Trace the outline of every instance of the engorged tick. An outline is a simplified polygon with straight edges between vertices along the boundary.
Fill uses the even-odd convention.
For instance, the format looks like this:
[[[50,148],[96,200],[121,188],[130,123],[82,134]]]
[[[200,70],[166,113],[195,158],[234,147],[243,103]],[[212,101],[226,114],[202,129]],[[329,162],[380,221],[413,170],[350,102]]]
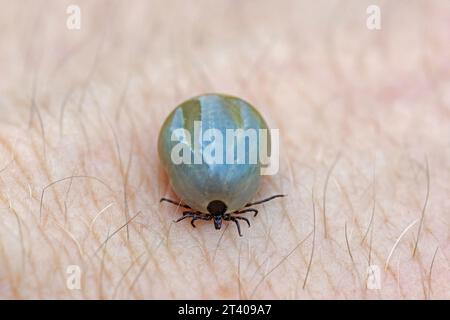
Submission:
[[[266,143],[264,151],[271,152],[271,140],[270,133],[265,141],[260,134],[269,131],[266,122],[255,108],[240,98],[219,94],[205,94],[186,101],[176,107],[166,119],[161,129],[158,140],[158,151],[161,162],[168,175],[171,186],[184,204],[162,197],[161,202],[165,201],[187,209],[176,223],[190,217],[193,228],[196,220],[212,220],[216,229],[220,229],[223,221],[235,222],[240,236],[242,236],[239,220],[243,220],[250,226],[249,219],[239,215],[251,212],[256,217],[259,211],[251,207],[285,195],[280,194],[255,202],[250,202],[259,189],[262,169],[261,155],[253,152],[261,152],[262,145]]]

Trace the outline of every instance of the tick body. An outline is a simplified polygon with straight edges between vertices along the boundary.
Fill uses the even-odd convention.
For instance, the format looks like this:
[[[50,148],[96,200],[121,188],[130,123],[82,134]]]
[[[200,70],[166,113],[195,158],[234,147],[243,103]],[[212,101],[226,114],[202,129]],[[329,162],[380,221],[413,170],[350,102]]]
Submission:
[[[262,164],[258,153],[262,148],[270,154],[270,135],[266,122],[255,108],[248,103],[236,97],[218,94],[205,94],[185,101],[173,110],[162,125],[158,140],[158,151],[161,162],[168,176],[172,188],[184,204],[164,198],[160,200],[175,204],[187,209],[176,222],[189,218],[193,227],[196,220],[212,220],[216,229],[220,229],[223,221],[232,221],[236,224],[239,234],[242,235],[239,220],[244,220],[250,227],[250,221],[241,214],[252,212],[256,217],[258,210],[249,207],[284,195],[276,195],[254,203],[250,203],[259,188],[261,177],[260,170]],[[267,139],[263,139],[265,131]]]

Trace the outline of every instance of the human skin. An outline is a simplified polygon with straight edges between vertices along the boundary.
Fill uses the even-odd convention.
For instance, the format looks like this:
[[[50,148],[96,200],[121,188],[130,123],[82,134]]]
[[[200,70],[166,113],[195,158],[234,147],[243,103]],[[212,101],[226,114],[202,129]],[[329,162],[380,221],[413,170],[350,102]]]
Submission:
[[[450,4],[443,1],[352,1],[163,1],[105,2],[77,1],[81,9],[81,30],[66,29],[68,1],[2,1],[0,13],[0,242],[0,298],[145,299],[149,298],[226,299],[300,299],[363,298],[450,299],[450,42]],[[210,221],[197,221],[195,230],[187,220],[174,224],[182,209],[159,201],[162,196],[178,199],[171,190],[158,159],[156,144],[160,125],[173,108],[186,99],[207,92],[221,92],[238,96],[255,105],[272,128],[280,129],[280,171],[274,176],[265,176],[256,200],[280,193],[289,195],[261,205],[258,217],[250,217],[251,228],[242,223],[243,237],[238,235],[234,224],[225,223],[219,232]],[[381,7],[381,30],[368,30],[366,8],[372,3]],[[80,289],[67,286],[71,266],[78,266],[81,273]],[[374,289],[368,283],[368,266],[380,271],[380,288]]]

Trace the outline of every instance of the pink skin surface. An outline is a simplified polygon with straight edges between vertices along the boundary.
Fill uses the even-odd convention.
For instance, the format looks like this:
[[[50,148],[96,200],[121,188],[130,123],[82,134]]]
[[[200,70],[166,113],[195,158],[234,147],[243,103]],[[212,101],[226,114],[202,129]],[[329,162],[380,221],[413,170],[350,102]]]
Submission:
[[[67,30],[67,1],[0,2],[0,184],[0,298],[218,298],[275,298],[279,299],[364,298],[450,299],[450,124],[450,3],[443,1],[380,2],[381,30],[369,30],[366,25],[368,1],[221,1],[166,1],[106,2],[78,1],[81,11],[81,30]],[[234,225],[225,223],[219,232],[210,221],[198,221],[194,230],[187,220],[173,224],[183,210],[158,201],[163,196],[176,199],[158,160],[156,144],[159,129],[166,116],[180,102],[204,92],[222,92],[241,97],[256,106],[272,127],[280,129],[281,147],[280,171],[276,176],[264,177],[258,199],[282,192],[289,196],[260,206],[256,219],[250,213],[251,229],[242,223],[243,238],[238,236]],[[79,290],[68,284],[73,265],[80,273]],[[375,281],[368,270],[380,273]]]

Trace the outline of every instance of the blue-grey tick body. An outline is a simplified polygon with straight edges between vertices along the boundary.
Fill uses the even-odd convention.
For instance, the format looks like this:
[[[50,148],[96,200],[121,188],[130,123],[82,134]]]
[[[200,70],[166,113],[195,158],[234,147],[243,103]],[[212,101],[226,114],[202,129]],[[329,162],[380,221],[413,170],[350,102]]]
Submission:
[[[193,227],[196,220],[213,220],[216,229],[221,229],[222,220],[235,222],[240,235],[242,236],[238,220],[244,220],[250,226],[248,219],[239,215],[250,211],[256,216],[257,210],[249,207],[284,195],[277,195],[252,203],[250,201],[259,189],[261,174],[261,149],[270,154],[270,135],[266,122],[255,108],[248,103],[236,97],[218,94],[205,94],[186,101],[176,107],[166,119],[161,129],[158,140],[158,149],[160,160],[168,175],[171,187],[186,205],[164,198],[160,199],[187,208],[177,222],[189,217]]]

